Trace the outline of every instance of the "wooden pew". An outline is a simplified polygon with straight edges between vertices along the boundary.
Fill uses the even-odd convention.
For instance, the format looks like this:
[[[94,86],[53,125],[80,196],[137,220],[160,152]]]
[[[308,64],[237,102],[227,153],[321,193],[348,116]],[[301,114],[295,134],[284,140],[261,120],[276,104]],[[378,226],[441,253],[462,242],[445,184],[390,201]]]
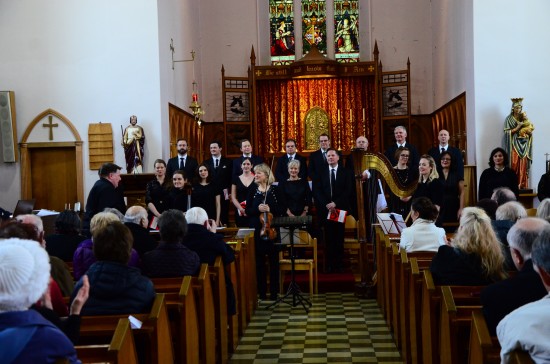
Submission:
[[[441,304],[440,327],[439,333],[440,341],[440,363],[458,364],[467,362],[468,357],[469,337],[471,329],[472,317],[473,312],[481,312],[480,293],[484,287],[480,286],[441,286]]]
[[[112,339],[109,345],[93,345],[83,346],[85,345],[75,346],[77,357],[84,363],[100,363],[127,364],[136,364],[138,361],[134,339],[129,320],[126,318],[119,319],[119,320],[114,332]]]
[[[419,260],[415,257],[410,257],[409,260],[410,268],[408,308],[409,330],[408,329],[409,337],[411,363],[421,363],[423,355],[422,350],[423,343],[422,320],[422,288],[424,280],[423,271],[430,268],[429,267],[431,260]]]
[[[246,288],[248,309],[247,310],[247,322],[250,322],[252,316],[256,309],[258,304],[257,289],[257,281],[255,255],[255,248],[254,233],[250,233],[245,237],[244,242],[244,251],[245,269],[247,280]]]
[[[377,278],[376,291],[376,295],[377,303],[384,315],[384,309],[383,307],[385,294],[384,289],[384,284],[385,286],[383,271],[384,271],[383,262],[383,255],[385,247],[385,242],[383,230],[379,224],[375,225],[376,251]]]
[[[498,340],[495,336],[490,336],[486,322],[482,312],[476,310],[472,312],[472,321],[469,346],[469,358],[468,362],[472,364],[478,363],[491,364],[500,364],[500,346]]]
[[[398,349],[401,350],[402,348],[400,327],[399,324],[400,319],[399,314],[399,299],[398,294],[400,290],[402,282],[399,280],[401,268],[401,257],[398,243],[391,243],[391,250],[389,272],[389,284],[391,300],[390,305],[392,322],[391,320],[391,326],[393,333],[394,340]]]
[[[209,272],[209,268],[207,264],[202,264],[198,276],[192,278],[192,286],[194,294],[196,298],[196,304],[199,320],[199,356],[201,364],[213,364],[216,362],[215,339],[215,312],[212,287]]]
[[[228,326],[227,303],[227,296],[225,278],[225,268],[221,256],[217,256],[213,265],[209,267],[209,273],[211,282],[214,301],[215,315],[215,322],[217,362],[223,364],[227,363],[229,358],[228,351]]]
[[[239,275],[239,266],[241,263],[241,248],[242,244],[240,240],[230,244],[234,250],[235,258],[235,262],[226,269],[226,273],[229,274],[234,289],[236,304],[236,314],[228,317],[228,322],[229,328],[228,337],[229,353],[233,353],[238,345],[239,336],[243,334],[241,326],[243,323],[240,319],[245,316],[244,314],[242,304],[243,303],[242,290],[242,285],[245,281],[243,277]]]
[[[146,357],[146,362],[157,363],[173,363],[174,360],[172,342],[169,323],[165,301],[165,295],[161,293],[157,293],[150,313],[132,315],[143,323],[141,329],[134,330],[134,335],[136,342],[136,347],[143,346]],[[80,342],[84,344],[103,344],[109,341],[113,334],[120,319],[129,317],[126,315],[106,315],[104,316],[83,316],[81,319]]]
[[[534,364],[534,362],[531,357],[529,353],[527,351],[523,351],[518,349],[513,351],[510,356],[510,364]]]
[[[440,309],[440,301],[441,295],[440,290],[436,289],[431,273],[429,269],[422,270],[423,276],[421,312],[422,352],[422,362],[425,364],[439,363],[439,337],[438,337]]]
[[[198,314],[194,292],[192,286],[192,276],[184,276],[186,277],[168,278],[152,278],[156,292],[165,294],[166,300],[166,304],[171,322],[172,334],[175,349],[176,362],[181,363],[199,363],[199,357],[199,329]]]
[[[411,268],[409,258],[416,258],[416,264],[418,265],[419,260],[423,262],[422,265],[427,267],[436,252],[416,252],[408,253],[404,250],[400,250],[400,268],[397,280],[399,283],[399,289],[397,295],[398,306],[399,326],[401,349],[402,356],[408,364],[412,361],[411,345],[410,340],[411,335],[409,306],[410,304],[409,290],[411,289],[411,285],[410,280],[412,279]],[[420,316],[416,316],[419,318],[415,321],[420,322]]]

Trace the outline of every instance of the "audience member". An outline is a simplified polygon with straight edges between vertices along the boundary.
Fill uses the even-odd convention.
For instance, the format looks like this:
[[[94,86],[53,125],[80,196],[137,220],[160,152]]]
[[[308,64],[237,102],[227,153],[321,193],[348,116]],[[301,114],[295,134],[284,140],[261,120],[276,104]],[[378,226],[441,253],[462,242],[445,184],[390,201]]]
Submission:
[[[548,221],[550,218],[550,198],[544,198],[540,203],[537,209],[537,211],[536,216],[540,218],[544,219]]]
[[[222,235],[215,232],[217,227],[214,220],[209,220],[205,210],[199,207],[194,207],[186,212],[185,217],[187,224],[187,233],[183,238],[183,244],[190,249],[198,254],[201,263],[205,263],[213,265],[217,256],[221,256],[224,265],[228,265],[236,259],[233,250],[225,242]],[[229,275],[226,273],[225,278],[227,297],[228,314],[233,316],[236,312],[236,301],[232,283]]]
[[[435,221],[438,215],[437,209],[429,199],[425,197],[420,197],[412,201],[411,210],[411,215],[413,222],[411,226],[402,230],[400,241],[400,247],[408,252],[421,251],[437,251],[439,247],[447,242],[444,229],[435,226]]]
[[[430,268],[435,284],[440,285],[486,285],[501,280],[505,278],[504,263],[504,258],[500,244],[491,226],[491,221],[484,211],[475,207],[468,207],[463,210],[458,231],[450,244],[441,246],[432,261]]]
[[[130,231],[121,221],[113,221],[93,230],[93,252],[98,261],[91,265],[86,274],[91,288],[88,300],[82,308],[82,315],[100,315],[141,313],[150,310],[155,294],[152,282],[147,278],[141,275],[139,269],[128,266],[132,249],[133,239]],[[83,284],[83,278],[75,284],[75,289],[71,297],[71,303],[75,298],[77,292]]]
[[[179,210],[167,210],[161,214],[158,225],[160,233],[161,240],[157,248],[145,254],[142,259],[143,273],[151,278],[164,277],[178,277],[186,275],[196,275],[200,267],[200,259],[196,252],[191,250],[182,244],[182,241],[187,232],[187,223],[184,214]]]
[[[77,213],[72,210],[65,210],[58,215],[55,221],[55,234],[51,234],[45,237],[46,245],[46,249],[50,256],[55,256],[66,262],[71,262],[75,251],[81,241],[85,240],[87,238],[80,234],[81,221]]]
[[[542,175],[537,186],[537,196],[540,202],[547,198],[550,198],[550,170],[547,171],[547,172]]]
[[[493,228],[502,246],[505,257],[505,270],[515,270],[515,266],[512,259],[507,238],[507,235],[510,229],[519,219],[527,217],[527,213],[524,207],[518,201],[512,201],[504,203],[497,208],[495,216],[496,218],[492,223]]]
[[[507,187],[514,192],[515,196],[519,196],[518,180],[517,176],[513,170],[509,168],[509,161],[507,152],[502,148],[499,147],[492,150],[489,160],[489,167],[482,172],[479,182],[479,196],[478,200],[485,198],[490,198],[492,195],[494,190],[499,187]]]
[[[36,242],[12,238],[0,241],[0,356],[3,363],[52,363],[59,359],[64,359],[71,363],[80,363],[76,356],[75,348],[65,334],[36,311],[27,309],[47,291],[50,278],[50,266],[47,252]]]
[[[498,205],[496,201],[489,198],[486,198],[479,200],[476,205],[476,207],[483,209],[490,218],[491,220],[495,220],[496,218],[496,211],[498,207]]]
[[[550,294],[548,294],[540,300],[524,305],[510,313],[505,318],[501,320],[497,327],[497,334],[501,347],[501,362],[506,363],[510,362],[510,353],[514,350],[519,350],[528,351],[532,360],[536,363],[546,363],[550,362],[550,342],[549,338],[550,328]],[[550,227],[546,227],[534,242],[531,255],[534,269],[539,275],[547,291],[550,292]]]
[[[93,252],[93,239],[88,239],[81,242],[73,257],[73,275],[75,280],[79,280],[87,271],[93,263],[97,261],[96,257]],[[96,229],[100,229],[111,223],[116,221],[121,222],[124,216],[118,216],[111,212],[102,212],[95,215],[90,224],[90,230],[92,234]],[[139,267],[139,256],[133,248],[131,252],[131,257],[128,265],[132,267]]]
[[[155,241],[149,233],[147,211],[142,206],[131,206],[126,212],[124,219],[124,224],[128,227],[132,234],[134,243],[133,244],[133,248],[141,258],[147,252],[153,250],[157,245]]]
[[[126,210],[126,206],[124,201],[123,190],[122,186],[119,186],[121,169],[121,167],[112,163],[104,163],[100,168],[98,172],[100,178],[95,183],[88,195],[82,229],[83,234],[88,237],[90,236],[90,222],[94,215],[109,207],[117,209],[123,214]]]
[[[532,217],[519,220],[510,230],[508,234],[509,249],[513,259],[513,263],[519,272],[510,278],[490,285],[481,292],[481,302],[483,306],[483,310],[489,331],[491,335],[495,335],[498,323],[508,314],[519,307],[542,298],[547,292],[538,274],[535,272],[531,258],[532,246],[534,241],[550,224],[544,220]]]
[[[517,201],[516,194],[515,196],[514,192],[507,187],[499,187],[494,190],[492,196],[491,194],[491,199],[496,201],[499,207],[500,206],[507,202],[513,201]]]

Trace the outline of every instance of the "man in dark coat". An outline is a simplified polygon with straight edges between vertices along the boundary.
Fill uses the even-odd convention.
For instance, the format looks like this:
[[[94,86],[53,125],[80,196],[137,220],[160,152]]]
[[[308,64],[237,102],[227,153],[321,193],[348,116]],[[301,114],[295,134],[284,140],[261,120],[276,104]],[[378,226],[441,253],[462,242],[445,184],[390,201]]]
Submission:
[[[197,171],[198,165],[197,160],[193,157],[188,155],[188,144],[187,140],[181,138],[177,140],[176,144],[178,155],[168,160],[166,172],[166,178],[171,179],[173,175],[176,170],[183,170],[185,173],[184,179],[185,177],[188,181],[192,181]]]
[[[253,167],[262,163],[263,163],[263,158],[259,156],[252,154],[252,145],[248,139],[242,139],[240,142],[240,149],[243,154],[239,157],[233,160],[232,175],[233,178],[238,176],[242,174],[241,166],[243,161],[246,157],[250,158]]]
[[[131,206],[126,212],[124,218],[124,222],[131,232],[134,240],[133,247],[142,258],[146,252],[154,249],[157,245],[155,241],[149,233],[148,228],[148,224],[147,211],[142,206]]]
[[[325,242],[327,250],[328,270],[336,272],[342,271],[343,247],[345,227],[344,222],[340,222],[327,219],[329,212],[333,215],[337,215],[339,210],[343,210],[349,212],[351,208],[350,202],[352,189],[354,188],[353,176],[350,171],[338,165],[339,159],[340,158],[336,150],[329,148],[326,153],[327,161],[327,166],[319,172],[318,178],[314,179],[313,188],[319,220],[324,225],[325,235]]]
[[[205,160],[204,163],[213,173],[212,179],[221,192],[220,194],[221,198],[221,210],[220,219],[222,224],[227,224],[229,219],[228,218],[229,206],[231,189],[232,179],[232,162],[227,158],[222,156],[222,145],[220,141],[215,140],[210,143],[210,148],[211,158]]]
[[[122,186],[119,187],[121,167],[112,163],[105,163],[100,167],[99,172],[100,179],[96,181],[88,196],[85,211],[82,230],[84,235],[90,237],[89,227],[92,217],[106,208],[115,208],[124,214],[126,210],[126,206],[124,201],[123,190]]]
[[[276,167],[275,172],[275,179],[279,182],[286,181],[289,177],[288,167],[288,163],[292,160],[298,160],[300,163],[300,168],[298,176],[302,179],[307,179],[307,163],[306,158],[298,154],[296,148],[296,141],[293,139],[287,139],[285,146],[286,153],[282,156],[278,158]]]
[[[505,316],[521,306],[540,299],[548,293],[545,288],[540,277],[534,269],[531,257],[532,245],[534,241],[542,232],[546,228],[550,225],[547,221],[537,218],[524,218],[517,221],[510,230],[507,237],[514,263],[519,272],[513,277],[490,285],[481,292],[481,302],[483,306],[483,310],[489,331],[491,335],[495,335],[497,325]]]
[[[198,254],[201,262],[213,265],[217,256],[221,256],[225,266],[231,263],[235,260],[234,250],[225,243],[222,235],[216,233],[216,223],[212,220],[208,221],[208,216],[205,210],[199,207],[193,207],[186,212],[185,216],[188,226],[188,231],[183,240],[184,245]],[[226,273],[225,278],[226,283],[228,315],[234,315],[236,312],[236,299],[230,276]]]
[[[430,148],[428,154],[433,157],[436,164],[438,171],[441,167],[441,154],[446,151],[450,153],[452,157],[454,165],[451,166],[457,171],[459,179],[464,179],[464,164],[462,155],[461,151],[457,148],[450,146],[448,143],[450,136],[448,130],[443,129],[438,133],[439,146]]]
[[[406,141],[407,133],[405,126],[398,126],[394,128],[394,134],[396,142],[389,146],[385,152],[385,155],[393,166],[397,165],[397,161],[394,157],[396,152],[399,147],[405,147],[409,149],[410,154],[408,168],[418,168],[420,157],[418,152],[416,148],[412,145]]]

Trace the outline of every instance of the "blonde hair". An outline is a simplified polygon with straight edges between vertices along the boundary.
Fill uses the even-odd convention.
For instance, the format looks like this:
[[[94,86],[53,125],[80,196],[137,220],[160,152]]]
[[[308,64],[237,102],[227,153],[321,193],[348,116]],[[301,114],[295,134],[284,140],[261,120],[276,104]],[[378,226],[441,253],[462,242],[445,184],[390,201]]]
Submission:
[[[268,186],[272,184],[275,180],[274,174],[273,173],[268,165],[264,163],[261,163],[261,164],[254,166],[254,171],[255,173],[260,172],[264,173],[266,175],[267,179],[267,184]]]
[[[483,209],[475,207],[465,207],[462,212],[459,229],[455,237],[452,242],[452,246],[457,248],[468,254],[474,254],[479,256],[485,277],[497,280],[506,278],[504,267],[504,257],[501,245],[492,227],[490,219]]]
[[[119,217],[113,213],[111,212],[100,212],[93,216],[93,217],[90,222],[90,231],[93,235],[94,231],[102,229],[113,222],[116,221],[120,222],[121,221]]]
[[[439,175],[437,171],[435,160],[429,155],[425,154],[421,156],[420,160],[424,159],[428,160],[429,166],[432,168],[427,180],[429,182],[430,182],[435,179],[439,179]],[[422,182],[422,176],[423,175],[419,174],[419,182]]]

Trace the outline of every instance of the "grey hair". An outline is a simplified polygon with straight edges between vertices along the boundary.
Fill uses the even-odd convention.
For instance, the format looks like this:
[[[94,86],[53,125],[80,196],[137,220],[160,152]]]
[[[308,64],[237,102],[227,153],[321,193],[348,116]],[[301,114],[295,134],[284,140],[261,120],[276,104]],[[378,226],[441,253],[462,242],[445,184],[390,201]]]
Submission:
[[[545,219],[549,217],[550,217],[550,198],[546,198],[538,205],[536,216]]]
[[[290,169],[290,167],[298,167],[296,168],[300,169],[300,165],[301,165],[300,161],[296,159],[294,159],[288,163],[287,167]]]
[[[517,199],[513,191],[507,187],[500,187],[493,190],[493,195],[492,193],[491,199],[496,201],[499,206],[502,205],[507,202],[512,201],[517,201]]]
[[[126,213],[124,217],[124,222],[132,223],[137,224],[139,225],[143,219],[147,219],[147,212],[143,207],[139,206],[131,206],[126,212]]]
[[[110,208],[108,207],[104,209],[103,212],[107,212],[112,213],[118,217],[121,222],[125,221],[124,220],[124,216],[120,211],[115,208]]]
[[[525,208],[524,208],[522,204],[516,201],[509,201],[499,206],[496,211],[496,220],[504,220],[517,221],[518,219],[527,217],[527,212]]]
[[[531,255],[533,263],[538,267],[546,272],[550,272],[550,227],[546,227],[539,235],[533,244],[532,255]]]
[[[511,247],[519,251],[524,260],[530,259],[532,250],[533,243],[536,239],[546,228],[550,227],[550,223],[542,219],[534,217],[527,217],[519,220],[512,226],[507,235],[507,240],[510,246]]]
[[[188,224],[197,224],[202,225],[208,220],[208,216],[206,212],[203,208],[199,207],[194,207],[186,211],[185,216],[186,220]]]

